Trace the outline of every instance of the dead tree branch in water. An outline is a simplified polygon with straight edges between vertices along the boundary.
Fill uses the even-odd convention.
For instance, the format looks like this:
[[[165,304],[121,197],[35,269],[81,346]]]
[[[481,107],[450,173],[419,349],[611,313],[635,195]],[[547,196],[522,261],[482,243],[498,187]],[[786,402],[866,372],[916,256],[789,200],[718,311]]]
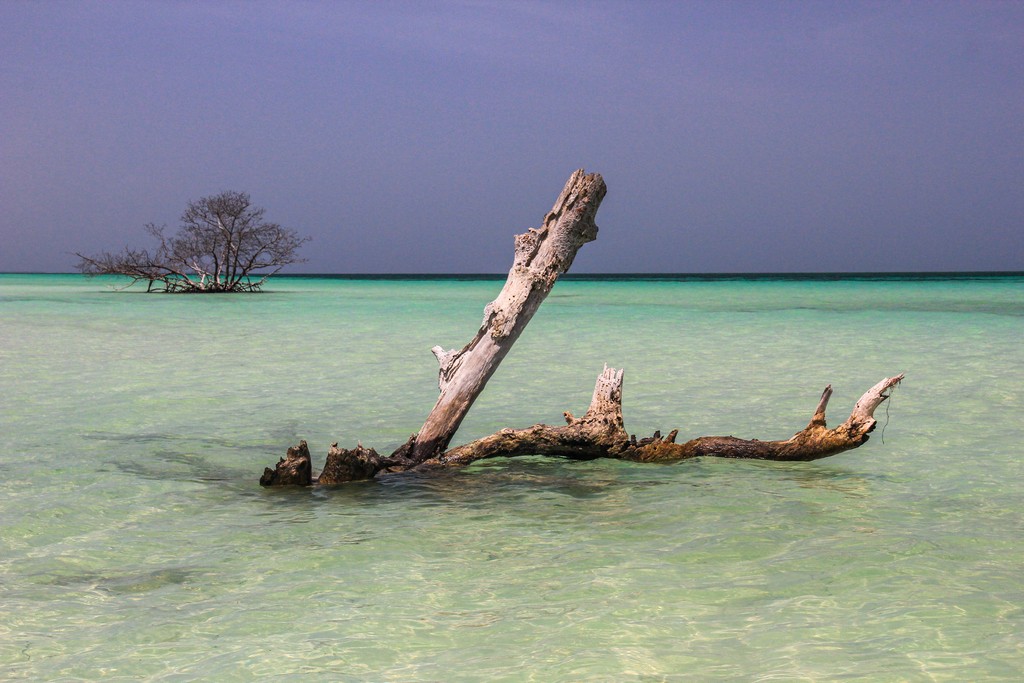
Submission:
[[[524,429],[504,429],[492,435],[450,449],[448,445],[471,406],[561,275],[568,270],[581,246],[597,237],[595,215],[607,190],[600,175],[577,171],[572,175],[540,227],[516,236],[513,266],[498,297],[485,307],[482,324],[474,338],[460,350],[431,349],[439,363],[439,399],[417,434],[390,455],[384,457],[371,448],[343,449],[333,443],[320,476],[314,481],[307,442],[291,448],[274,469],[266,468],[260,483],[264,485],[336,484],[404,471],[463,466],[484,458],[526,455],[546,455],[582,459],[611,458],[641,462],[665,462],[707,456],[787,461],[806,461],[827,457],[863,445],[876,424],[874,412],[904,376],[884,378],[861,397],[847,420],[833,429],[826,428],[825,410],[833,389],[827,386],[808,425],[786,441],[764,441],[726,436],[700,437],[677,445],[675,429],[663,437],[660,432],[639,440],[626,432],[622,412],[623,371],[607,368],[598,376],[590,407],[580,419],[566,412],[564,426],[535,425]]]

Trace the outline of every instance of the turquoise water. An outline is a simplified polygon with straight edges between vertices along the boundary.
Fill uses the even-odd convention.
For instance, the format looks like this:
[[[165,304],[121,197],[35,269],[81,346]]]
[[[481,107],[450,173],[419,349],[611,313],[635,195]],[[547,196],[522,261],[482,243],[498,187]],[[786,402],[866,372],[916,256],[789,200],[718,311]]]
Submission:
[[[829,421],[842,421],[860,394],[884,376],[907,372],[870,444],[812,464],[704,460],[665,465],[527,458],[489,461],[454,472],[403,476],[320,490],[264,490],[258,475],[300,438],[308,439],[318,465],[332,440],[392,449],[417,429],[436,398],[434,343],[458,348],[472,336],[500,281],[278,279],[267,294],[247,296],[148,295],[73,276],[3,275],[0,289],[0,680],[251,680],[258,677],[334,681],[1018,680],[1024,667],[1024,279],[573,281],[559,283],[468,417],[455,441],[584,411],[603,363],[625,368],[625,417],[628,430],[786,438],[806,423],[825,384],[834,384]]]

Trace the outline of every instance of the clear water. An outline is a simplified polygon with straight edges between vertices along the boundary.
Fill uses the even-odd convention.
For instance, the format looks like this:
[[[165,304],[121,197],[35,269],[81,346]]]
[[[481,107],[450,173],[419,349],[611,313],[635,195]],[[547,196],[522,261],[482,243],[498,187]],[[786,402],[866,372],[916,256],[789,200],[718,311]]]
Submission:
[[[1024,279],[772,281],[567,281],[559,284],[467,418],[457,443],[509,426],[560,422],[562,410],[582,412],[603,363],[626,368],[625,415],[629,431],[784,438],[805,425],[825,384],[834,384],[830,420],[842,421],[859,395],[884,376],[907,372],[870,444],[830,459],[799,464],[704,460],[658,465],[528,458],[490,461],[450,473],[404,476],[320,490],[263,490],[258,475],[300,437],[308,440],[319,464],[331,441],[392,449],[418,428],[436,397],[434,343],[456,348],[470,338],[500,281],[277,279],[270,293],[251,296],[146,295],[71,276],[5,276],[0,283],[0,678],[12,680],[249,680],[259,677],[327,681],[1018,680],[1024,666]]]

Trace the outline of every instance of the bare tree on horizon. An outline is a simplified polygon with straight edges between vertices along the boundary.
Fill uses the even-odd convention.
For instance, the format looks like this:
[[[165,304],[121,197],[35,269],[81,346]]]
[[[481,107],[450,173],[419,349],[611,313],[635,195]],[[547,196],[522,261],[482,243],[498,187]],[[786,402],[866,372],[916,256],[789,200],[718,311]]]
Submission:
[[[258,292],[268,278],[288,265],[306,261],[298,256],[298,250],[310,238],[301,236],[294,230],[264,221],[265,209],[253,206],[248,193],[227,191],[190,202],[180,219],[182,227],[172,237],[165,234],[166,227],[150,223],[144,229],[159,242],[155,250],[125,248],[119,253],[103,252],[91,257],[75,252],[80,259],[76,268],[85,275],[122,275],[132,279],[128,286],[145,280],[148,284],[147,291],[211,293],[216,292]]]

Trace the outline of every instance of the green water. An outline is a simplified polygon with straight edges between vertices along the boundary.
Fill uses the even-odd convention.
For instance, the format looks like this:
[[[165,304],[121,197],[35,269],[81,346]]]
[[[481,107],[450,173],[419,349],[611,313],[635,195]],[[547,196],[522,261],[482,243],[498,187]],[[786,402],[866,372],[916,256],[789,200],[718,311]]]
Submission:
[[[842,421],[860,394],[884,376],[907,372],[870,443],[855,451],[812,463],[764,463],[707,459],[666,465],[522,459],[488,461],[461,471],[396,477],[323,490],[263,490],[258,475],[301,438],[308,439],[318,465],[332,440],[391,449],[417,429],[436,398],[434,343],[458,348],[472,336],[500,281],[276,279],[267,294],[247,296],[146,295],[71,276],[0,275],[0,680],[281,680],[347,681],[1018,680],[1024,667],[1024,279],[568,281],[558,285],[469,415],[456,441],[584,411],[603,363],[626,368],[625,415],[628,430],[786,438],[806,423],[825,384],[834,385],[830,421]]]

